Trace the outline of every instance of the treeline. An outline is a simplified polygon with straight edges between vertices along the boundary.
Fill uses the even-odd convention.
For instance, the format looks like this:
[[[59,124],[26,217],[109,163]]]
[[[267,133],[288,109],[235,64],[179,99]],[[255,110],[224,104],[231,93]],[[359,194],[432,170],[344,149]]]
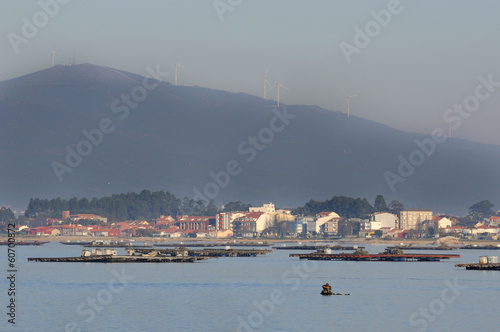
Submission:
[[[296,209],[292,212],[293,214],[308,215],[315,215],[321,212],[331,211],[335,212],[344,218],[359,218],[373,212],[373,207],[366,199],[346,197],[347,196],[335,196],[331,199],[322,202],[314,200],[311,200],[302,207]]]
[[[168,191],[154,191],[144,190],[139,193],[125,193],[91,199],[74,197],[68,200],[59,198],[47,199],[31,198],[25,213],[25,217],[32,218],[42,217],[61,218],[62,210],[69,210],[71,214],[90,213],[107,217],[110,221],[129,220],[152,220],[157,218],[161,215],[168,215],[172,216],[181,215],[203,215],[212,216],[222,211],[247,211],[251,205],[233,201],[226,204],[223,209],[218,209],[213,200],[209,202],[201,200],[196,201],[186,197],[181,200]],[[394,201],[387,206],[382,195],[378,195],[373,206],[365,199],[342,196],[337,196],[323,202],[311,200],[302,207],[296,209],[292,212],[297,215],[313,215],[326,211],[333,211],[345,218],[361,218],[371,213],[388,211],[397,213],[403,207],[401,203]]]
[[[334,196],[332,199],[324,201],[319,201],[311,200],[302,207],[300,207],[292,211],[293,214],[300,215],[315,215],[321,212],[335,212],[344,218],[365,218],[368,214],[376,212],[384,212],[397,213],[404,209],[403,204],[397,201],[391,201],[387,206],[383,195],[377,195],[374,206],[371,205],[366,198],[355,198],[343,196]]]
[[[247,211],[251,204],[245,204],[239,201],[235,202],[230,202],[225,205],[224,209],[220,210],[215,204],[213,200],[209,202],[201,200],[196,201],[192,199],[185,197],[181,200],[171,193],[167,191],[158,191],[152,192],[148,190],[144,190],[139,193],[125,193],[91,199],[83,198],[79,199],[75,197],[68,200],[59,198],[47,199],[31,198],[25,213],[25,217],[32,218],[42,217],[53,218],[61,218],[63,210],[69,210],[71,214],[80,214],[87,213],[94,214],[106,217],[111,221],[134,220],[152,220],[157,218],[162,215],[169,215],[174,217],[180,215],[213,216],[222,211]]]
[[[119,220],[149,220],[157,218],[161,215],[169,215],[173,216],[185,214],[198,215],[215,215],[218,210],[213,201],[209,202],[201,201],[185,198],[182,201],[169,192],[161,191],[152,192],[148,190],[144,190],[139,193],[125,193],[91,199],[83,198],[79,199],[75,197],[68,200],[59,198],[47,199],[31,198],[25,213],[25,217],[36,218],[40,216],[56,218],[60,218],[63,210],[69,210],[72,214],[89,213],[105,216],[112,221]]]

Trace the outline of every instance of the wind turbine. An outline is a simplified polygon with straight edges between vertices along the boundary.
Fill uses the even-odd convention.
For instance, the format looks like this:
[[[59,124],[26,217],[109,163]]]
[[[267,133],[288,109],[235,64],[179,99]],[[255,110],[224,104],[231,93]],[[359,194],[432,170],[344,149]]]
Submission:
[[[452,133],[452,127],[451,125],[454,120],[455,119],[451,118],[449,120],[449,136],[447,137],[451,138],[452,136],[451,131]]]
[[[177,75],[178,67],[185,68],[182,65],[176,62],[175,65],[175,86],[177,86]]]
[[[256,79],[259,80],[263,80],[264,82],[264,91],[263,89],[264,93],[264,99],[267,99],[266,93],[268,84],[271,88],[272,87],[268,80],[267,79],[268,74],[269,70],[269,68],[267,68],[266,72],[264,77],[262,78]]]
[[[290,89],[280,83],[279,78],[279,73],[278,75],[278,82],[271,87],[272,88],[276,86],[277,86],[277,106],[279,109],[280,101],[280,87],[282,87],[288,90]]]
[[[349,119],[350,111],[350,98],[357,96],[358,95],[349,95],[343,90],[342,90],[344,94],[346,97],[346,102],[345,102],[347,105],[347,110],[348,117]]]

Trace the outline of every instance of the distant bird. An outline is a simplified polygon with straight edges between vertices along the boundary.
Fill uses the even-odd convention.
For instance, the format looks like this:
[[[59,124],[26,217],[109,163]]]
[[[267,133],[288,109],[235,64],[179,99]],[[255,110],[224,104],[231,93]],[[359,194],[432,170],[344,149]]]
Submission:
[[[342,90],[344,94],[346,97],[346,99],[345,103],[347,106],[347,113],[349,119],[350,111],[350,98],[357,96],[358,95],[349,95],[343,90]]]

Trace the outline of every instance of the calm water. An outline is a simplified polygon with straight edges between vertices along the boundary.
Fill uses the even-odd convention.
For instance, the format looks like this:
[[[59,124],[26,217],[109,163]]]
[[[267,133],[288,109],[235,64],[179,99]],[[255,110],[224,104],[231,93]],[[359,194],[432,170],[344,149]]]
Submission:
[[[461,258],[440,262],[309,262],[287,257],[292,251],[275,251],[267,256],[254,258],[221,258],[190,264],[141,264],[47,263],[27,262],[26,257],[51,257],[80,255],[82,247],[53,243],[38,247],[17,247],[17,331],[250,331],[254,330],[265,331],[498,331],[499,322],[497,313],[500,291],[500,271],[468,271],[455,269],[454,264],[460,262],[477,262],[480,255],[500,255],[500,251],[459,250]],[[320,296],[321,285],[330,282],[334,291],[347,293],[351,296]],[[2,308],[8,304],[7,294],[8,283],[5,278],[1,282]],[[7,271],[7,247],[0,247],[2,251],[0,263]],[[371,245],[366,248],[373,253],[383,252],[384,245]],[[8,330],[7,318],[3,313],[0,330]]]

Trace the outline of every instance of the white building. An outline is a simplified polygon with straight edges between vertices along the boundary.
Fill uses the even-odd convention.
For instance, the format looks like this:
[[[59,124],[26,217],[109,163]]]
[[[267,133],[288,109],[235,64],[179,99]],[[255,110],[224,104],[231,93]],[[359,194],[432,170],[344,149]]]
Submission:
[[[318,232],[319,234],[321,226],[325,223],[329,221],[333,221],[331,220],[335,218],[340,218],[340,217],[337,213],[333,212],[321,212],[316,215],[317,219],[316,220],[315,230],[317,234]]]
[[[305,233],[311,233],[316,231],[316,219],[312,216],[304,216],[302,217],[298,217],[295,222],[298,224],[302,224],[302,232]]]
[[[451,227],[453,223],[452,222],[451,220],[445,217],[433,217],[432,221],[437,224],[437,227],[438,229],[447,228]]]
[[[268,203],[270,204],[263,204],[263,206],[261,207],[251,207],[249,208],[249,212],[253,212],[268,213],[274,213],[275,211],[275,207],[273,203]]]
[[[218,230],[233,230],[233,221],[237,218],[241,217],[245,215],[245,213],[239,212],[222,212],[224,213],[219,213],[216,217],[216,222],[215,229]]]
[[[423,209],[410,209],[406,210],[400,211],[400,219],[399,228],[409,230],[417,230],[421,223],[428,220],[432,220],[433,215],[431,210]]]
[[[386,212],[380,212],[378,213],[374,213],[374,222],[377,228],[371,228],[372,230],[377,229],[379,229],[385,227],[395,228],[399,225],[399,221],[397,217],[394,214]]]

